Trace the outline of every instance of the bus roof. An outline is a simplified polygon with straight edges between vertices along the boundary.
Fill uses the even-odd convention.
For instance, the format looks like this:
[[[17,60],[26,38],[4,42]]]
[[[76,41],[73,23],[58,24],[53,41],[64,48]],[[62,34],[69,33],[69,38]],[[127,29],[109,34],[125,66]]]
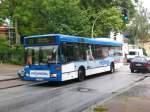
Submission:
[[[115,41],[109,40],[111,41],[106,40],[108,41],[104,40],[101,40],[93,38],[86,37],[72,36],[68,35],[56,34],[46,34],[44,35],[37,35],[25,37],[25,39],[28,38],[34,38],[43,37],[52,36],[56,36],[56,38],[59,38],[59,41],[64,42],[75,42],[82,43],[93,44],[102,45],[117,46],[122,46],[122,44],[124,43]]]

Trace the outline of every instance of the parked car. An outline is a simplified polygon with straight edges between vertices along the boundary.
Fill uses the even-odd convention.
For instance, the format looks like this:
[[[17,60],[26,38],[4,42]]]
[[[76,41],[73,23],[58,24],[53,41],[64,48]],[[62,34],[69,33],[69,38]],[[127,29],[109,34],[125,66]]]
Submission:
[[[150,59],[144,56],[136,56],[136,57],[132,59],[130,63],[130,67],[131,73],[135,73],[133,72],[137,71],[150,72]]]

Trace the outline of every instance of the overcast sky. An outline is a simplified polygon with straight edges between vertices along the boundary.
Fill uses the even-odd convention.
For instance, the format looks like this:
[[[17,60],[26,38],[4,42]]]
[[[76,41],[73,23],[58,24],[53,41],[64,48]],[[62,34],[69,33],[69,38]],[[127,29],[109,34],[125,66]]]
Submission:
[[[142,0],[143,2],[143,6],[148,9],[149,9],[150,12],[150,0]]]

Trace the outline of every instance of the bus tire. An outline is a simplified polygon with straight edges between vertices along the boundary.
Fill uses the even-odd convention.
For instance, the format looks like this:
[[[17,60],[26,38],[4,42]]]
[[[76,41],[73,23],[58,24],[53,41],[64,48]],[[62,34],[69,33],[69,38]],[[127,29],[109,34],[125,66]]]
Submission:
[[[110,73],[114,73],[115,72],[115,68],[114,63],[111,63],[110,68],[109,74]]]
[[[82,68],[79,68],[78,73],[78,81],[80,82],[84,80],[85,78],[85,70],[82,66]]]
[[[134,73],[134,69],[131,69],[131,73]]]

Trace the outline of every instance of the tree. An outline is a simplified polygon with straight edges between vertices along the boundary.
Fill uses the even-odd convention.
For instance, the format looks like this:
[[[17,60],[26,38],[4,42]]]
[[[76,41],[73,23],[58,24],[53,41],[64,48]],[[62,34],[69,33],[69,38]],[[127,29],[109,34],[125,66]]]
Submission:
[[[81,7],[81,8],[85,9],[92,8],[96,11],[100,11],[98,10],[101,9],[108,7],[111,7],[113,2],[113,0],[79,0],[79,4]]]
[[[2,38],[0,38],[0,61],[1,63],[6,61],[6,56],[7,56],[9,51],[8,42],[6,39]]]
[[[80,0],[79,4],[82,10],[87,10],[89,19],[89,21],[92,27],[92,31],[94,31],[94,33],[95,36],[100,36],[98,35],[104,36],[108,36],[110,31],[112,31],[112,30],[116,32],[121,31],[126,28],[126,23],[122,20],[123,16],[122,13],[123,9],[126,9],[132,17],[134,12],[135,12],[133,2],[132,4],[131,0],[98,0]],[[93,28],[94,24],[95,26],[94,30],[93,29]]]
[[[115,7],[116,6],[122,11],[126,10],[128,14],[129,18],[131,18],[131,19],[136,16],[135,15],[136,12],[135,7],[132,0],[115,0],[114,3]]]
[[[120,11],[115,8],[116,7],[110,7],[112,8],[107,8],[100,11],[99,12],[99,13],[94,16],[98,18],[97,19],[95,26],[95,36],[103,35],[104,36],[108,36],[111,30],[112,31],[118,31],[122,29],[123,25],[124,25],[122,20]]]
[[[0,18],[0,25],[3,24],[4,21],[3,18]]]
[[[149,11],[142,6],[142,4],[139,4],[139,10],[138,8],[139,12],[136,14],[135,18],[133,18],[132,22],[128,27],[129,36],[130,40],[130,43],[137,44],[138,44],[138,41],[142,42],[142,43],[148,40],[150,37],[149,30],[150,32],[150,24],[149,22],[150,18],[149,14],[150,15]]]
[[[11,4],[12,9],[11,14],[12,18],[18,21],[19,33],[22,35],[29,35],[47,33],[59,33],[68,34],[85,36],[86,33],[89,32],[88,29],[88,20],[86,14],[86,12],[81,10],[78,5],[76,0],[70,0],[72,1],[64,0],[43,0],[45,1],[39,0],[34,0],[36,1],[31,0],[25,1],[27,0],[15,0],[8,2],[10,0],[6,0],[1,4],[5,5],[6,3],[8,7]],[[6,13],[4,14],[8,16]]]
[[[123,4],[124,3],[119,0],[107,0],[54,0],[23,0],[4,0],[0,5],[3,9],[4,10],[0,10],[0,12],[1,16],[5,17],[9,17],[9,16],[14,20],[14,24],[18,24],[18,30],[21,35],[21,36],[28,35],[40,34],[51,33],[58,33],[74,35],[85,36],[91,36],[91,28],[96,18],[98,18],[96,22],[95,28],[95,36],[104,35],[108,35],[109,30],[120,30],[125,27],[124,22],[123,24],[122,18],[121,11],[118,6],[123,6],[119,4]],[[130,1],[125,7],[128,8],[132,6]],[[127,0],[121,0],[125,2]]]

